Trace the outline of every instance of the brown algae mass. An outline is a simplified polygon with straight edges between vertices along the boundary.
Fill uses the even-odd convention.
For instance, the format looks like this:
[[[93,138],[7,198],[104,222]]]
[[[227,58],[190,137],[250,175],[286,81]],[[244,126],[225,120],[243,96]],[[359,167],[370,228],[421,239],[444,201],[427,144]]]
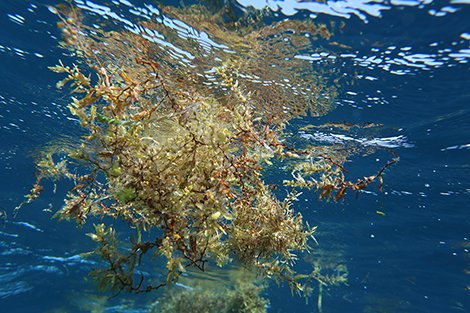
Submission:
[[[59,26],[63,35],[62,45],[76,58],[77,65],[58,64],[50,69],[66,77],[56,84],[59,89],[69,85],[74,96],[68,108],[89,133],[59,162],[55,161],[59,151],[46,154],[38,164],[37,182],[23,203],[28,203],[37,197],[42,188],[39,184],[42,179],[68,178],[74,183],[61,210],[54,215],[59,220],[75,220],[80,227],[91,217],[121,219],[135,232],[130,239],[131,249],[122,249],[122,242],[116,240],[116,229],[98,222],[93,233],[87,235],[98,244],[97,250],[81,256],[97,255],[107,262],[108,267],[90,272],[101,291],[110,291],[114,296],[122,292],[147,292],[178,281],[181,274],[191,267],[204,271],[206,263],[211,260],[222,266],[235,260],[247,267],[256,269],[261,276],[287,282],[293,291],[300,292],[313,280],[322,281],[317,269],[309,275],[297,275],[292,268],[298,253],[309,250],[308,240],[313,238],[315,227],[311,227],[290,206],[299,194],[293,188],[284,200],[277,200],[272,191],[278,186],[265,184],[261,173],[276,157],[295,163],[292,181],[284,181],[287,187],[321,189],[319,199],[343,200],[347,189],[359,191],[375,180],[382,180],[381,173],[398,159],[388,162],[379,173],[353,183],[345,180],[342,157],[324,150],[320,154],[312,147],[301,151],[285,142],[283,131],[289,120],[309,113],[317,117],[333,110],[338,72],[328,62],[315,69],[310,62],[295,57],[297,52],[308,48],[317,37],[326,40],[332,35],[326,26],[307,21],[283,21],[267,25],[262,23],[264,12],[247,11],[243,16],[234,16],[233,8],[228,4],[218,10],[197,6],[156,10],[157,16],[118,30],[110,20],[84,13],[82,8],[60,5],[54,10],[60,18]],[[158,285],[150,285],[144,276],[134,275],[145,254],[167,259],[167,280]],[[147,232],[153,240],[142,241],[142,232]]]

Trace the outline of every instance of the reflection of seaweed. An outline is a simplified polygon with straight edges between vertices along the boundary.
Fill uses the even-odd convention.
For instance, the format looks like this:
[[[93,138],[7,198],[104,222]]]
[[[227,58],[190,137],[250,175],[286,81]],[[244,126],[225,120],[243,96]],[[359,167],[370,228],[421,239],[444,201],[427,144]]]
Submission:
[[[343,121],[339,122],[328,122],[321,125],[307,125],[300,128],[298,129],[300,130],[321,129],[325,128],[327,129],[336,128],[345,130],[349,130],[355,128],[361,129],[372,128],[383,127],[383,124],[367,123],[354,124],[346,122],[347,121]]]
[[[309,163],[302,163],[295,167],[292,173],[294,180],[284,180],[284,184],[287,186],[305,188],[310,189],[315,187],[315,191],[321,190],[319,200],[327,199],[329,201],[332,193],[334,192],[333,201],[335,202],[341,199],[344,201],[344,197],[348,188],[356,192],[356,198],[358,197],[359,191],[365,188],[371,183],[376,180],[380,181],[379,190],[382,191],[383,181],[382,174],[387,167],[399,161],[396,154],[392,152],[394,157],[391,161],[387,162],[377,174],[357,180],[357,184],[345,180],[344,172],[349,173],[344,169],[342,165],[334,161],[331,157],[318,154],[319,161],[313,162],[311,158]],[[319,179],[318,181],[311,176],[318,175]],[[310,176],[309,180],[304,179],[308,176]]]
[[[176,282],[189,266],[204,271],[209,258],[222,266],[236,259],[247,268],[255,267],[262,276],[286,281],[293,292],[302,290],[301,280],[331,283],[346,278],[326,276],[315,271],[310,275],[296,275],[292,268],[297,252],[308,250],[307,240],[313,237],[314,230],[290,206],[298,194],[292,192],[281,202],[273,194],[273,186],[265,184],[261,176],[264,163],[270,164],[273,156],[298,160],[299,167],[293,174],[296,180],[285,184],[290,186],[322,189],[320,199],[327,198],[336,190],[335,201],[342,199],[347,188],[360,190],[376,179],[380,179],[384,169],[395,161],[388,162],[378,174],[354,184],[344,180],[342,163],[332,155],[299,150],[280,139],[286,123],[294,117],[305,114],[323,115],[334,108],[335,86],[327,86],[334,71],[328,64],[319,72],[312,69],[310,63],[294,58],[295,52],[308,46],[316,35],[327,39],[330,35],[325,27],[308,21],[285,21],[257,29],[244,29],[243,35],[234,30],[229,32],[221,23],[212,23],[211,14],[189,14],[184,10],[168,10],[179,19],[207,31],[230,50],[212,47],[209,52],[193,38],[181,37],[168,27],[168,45],[162,45],[152,38],[161,37],[165,23],[144,21],[145,31],[105,31],[107,22],[86,24],[86,20],[77,9],[59,6],[60,25],[67,48],[86,63],[95,76],[87,75],[77,66],[67,66],[61,63],[49,69],[67,76],[56,85],[61,88],[70,82],[73,93],[83,94],[81,98],[73,98],[69,108],[88,132],[79,149],[67,149],[68,156],[56,162],[53,153],[48,153],[38,164],[38,180],[25,202],[29,202],[38,196],[40,189],[39,182],[44,178],[58,179],[64,177],[74,182],[63,208],[55,214],[59,221],[75,219],[81,227],[91,215],[124,220],[135,233],[129,238],[132,248],[123,250],[115,237],[115,228],[103,224],[95,225],[95,232],[89,235],[99,246],[95,251],[81,255],[97,254],[109,264],[107,268],[94,270],[91,274],[101,291],[110,291],[115,296],[122,292],[147,292]],[[144,282],[144,275],[135,283],[135,274],[146,253],[167,258],[167,281],[155,286]],[[179,46],[194,53],[193,59],[177,58]],[[320,181],[305,181],[301,175],[321,174]],[[142,241],[142,232],[149,232],[158,229],[151,240]],[[71,165],[80,167],[82,171],[68,170]]]

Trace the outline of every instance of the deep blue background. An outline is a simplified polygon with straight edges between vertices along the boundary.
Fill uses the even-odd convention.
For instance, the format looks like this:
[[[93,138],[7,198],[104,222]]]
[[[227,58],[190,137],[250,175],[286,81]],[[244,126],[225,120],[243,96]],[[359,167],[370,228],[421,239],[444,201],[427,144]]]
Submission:
[[[362,66],[348,58],[337,63],[344,73],[376,77],[375,81],[361,79],[354,85],[340,90],[337,109],[323,118],[306,118],[293,122],[293,129],[298,125],[345,121],[352,123],[382,123],[381,137],[405,135],[408,147],[391,148],[400,156],[400,162],[385,171],[384,193],[379,193],[377,184],[372,185],[356,200],[351,192],[344,203],[317,202],[313,192],[304,192],[295,206],[311,225],[318,225],[317,240],[321,249],[340,251],[349,271],[348,285],[329,288],[323,295],[323,312],[470,312],[470,277],[464,270],[470,268],[470,224],[470,170],[470,119],[470,67],[468,63],[460,63],[439,49],[469,49],[469,40],[459,36],[463,33],[470,33],[470,5],[455,5],[461,10],[443,17],[432,17],[427,10],[444,8],[447,2],[435,2],[422,7],[396,7],[384,12],[381,18],[369,17],[369,24],[354,16],[346,20],[346,29],[331,39],[353,47],[343,53],[355,53],[358,57],[380,55],[390,46],[399,47],[389,55],[396,57],[400,47],[411,47],[414,53],[429,54],[444,61],[442,66],[423,69],[405,65],[397,68],[411,70],[405,75],[395,75],[376,66]],[[63,197],[69,187],[66,182],[59,182],[55,194],[52,183],[45,184],[45,191],[38,200],[22,209],[16,218],[12,217],[13,208],[19,204],[34,182],[34,151],[52,139],[80,135],[66,107],[68,99],[66,94],[54,88],[58,77],[47,69],[59,59],[69,62],[57,45],[58,30],[55,25],[57,18],[44,7],[55,2],[0,1],[0,111],[0,207],[9,215],[4,228],[0,223],[0,312],[78,312],[76,303],[95,300],[83,298],[83,293],[96,293],[86,274],[95,265],[71,256],[94,249],[88,237],[67,222],[55,223],[43,209],[52,207],[53,213],[61,207]],[[315,290],[308,306],[303,298],[290,296],[290,289],[272,284],[266,292],[271,301],[270,312],[317,312]],[[351,180],[376,173],[391,156],[390,152],[381,150],[374,154],[345,165],[351,172]],[[129,312],[145,311],[147,301],[162,294],[158,292],[152,295],[125,296],[126,302],[115,299],[107,304],[109,312],[116,312],[126,307]],[[25,18],[24,23],[15,23],[7,14],[19,14]],[[300,260],[297,270],[307,272],[313,268]],[[319,14],[318,21],[343,20]],[[84,231],[89,232],[92,226],[89,222]],[[355,107],[343,99],[355,101]],[[347,91],[358,93],[353,98]],[[384,212],[385,216],[377,215],[376,211]]]

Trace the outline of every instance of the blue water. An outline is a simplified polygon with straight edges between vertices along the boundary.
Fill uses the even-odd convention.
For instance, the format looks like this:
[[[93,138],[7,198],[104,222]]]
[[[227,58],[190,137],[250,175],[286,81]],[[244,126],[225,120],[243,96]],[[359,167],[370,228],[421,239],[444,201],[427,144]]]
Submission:
[[[356,200],[353,193],[346,194],[345,203],[319,202],[314,192],[303,192],[294,208],[302,213],[310,225],[318,225],[316,236],[320,248],[337,252],[349,271],[347,284],[326,288],[323,292],[323,312],[470,312],[470,38],[470,1],[400,1],[351,1],[332,1],[327,4],[290,1],[272,1],[269,6],[277,11],[277,20],[309,17],[318,22],[346,22],[343,32],[335,34],[330,40],[350,47],[325,44],[325,55],[306,54],[301,57],[320,63],[333,55],[339,71],[358,78],[354,85],[343,86],[336,101],[339,108],[320,118],[307,117],[292,122],[292,129],[299,125],[344,121],[348,123],[380,123],[384,126],[372,135],[365,130],[306,132],[293,135],[315,144],[354,141],[364,145],[378,145],[384,148],[362,159],[359,155],[344,165],[353,181],[361,175],[374,175],[396,152],[401,160],[385,170],[383,192],[378,191],[378,184],[369,186]],[[1,0],[0,9],[0,211],[5,219],[0,220],[0,312],[81,312],[91,311],[101,295],[86,275],[100,261],[83,259],[77,254],[95,249],[85,233],[91,231],[91,221],[80,231],[67,221],[57,224],[49,217],[62,206],[64,195],[71,186],[67,183],[46,183],[41,198],[24,207],[13,219],[13,211],[34,183],[34,156],[36,151],[52,139],[81,135],[66,106],[69,100],[67,93],[54,88],[58,77],[47,69],[60,59],[71,62],[57,45],[60,33],[56,26],[57,18],[45,6],[55,5],[55,1]],[[272,283],[264,295],[272,301],[268,312],[317,312],[317,289],[307,303],[304,298],[290,295],[290,288]],[[123,295],[106,303],[106,312],[146,312],[150,302],[163,294],[158,291],[149,295]],[[300,259],[296,269],[301,272],[311,272],[312,265]],[[240,6],[250,4],[259,9],[267,4],[263,1],[239,1]],[[111,7],[125,11],[131,8],[127,1],[115,2]],[[131,1],[133,6],[142,8],[145,2]]]

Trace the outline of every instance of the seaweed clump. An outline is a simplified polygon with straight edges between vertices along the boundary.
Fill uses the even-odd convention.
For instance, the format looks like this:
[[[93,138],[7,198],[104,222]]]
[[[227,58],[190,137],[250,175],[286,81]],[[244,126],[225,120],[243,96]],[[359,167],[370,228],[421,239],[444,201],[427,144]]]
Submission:
[[[343,198],[347,188],[360,190],[381,174],[355,184],[345,181],[341,164],[330,157],[306,150],[298,150],[284,142],[283,128],[289,120],[304,114],[323,115],[334,108],[335,87],[311,68],[312,64],[295,58],[295,51],[306,47],[317,35],[328,39],[331,34],[310,21],[282,22],[267,26],[248,27],[249,23],[241,23],[244,31],[229,30],[202,6],[171,10],[153,10],[154,18],[116,30],[108,19],[90,21],[84,4],[80,8],[61,5],[55,11],[61,20],[64,45],[77,60],[78,65],[67,66],[61,63],[49,69],[66,76],[56,86],[61,89],[68,83],[75,95],[68,108],[88,133],[78,149],[70,149],[59,160],[49,152],[38,164],[37,182],[24,204],[36,198],[42,188],[38,183],[45,178],[56,180],[65,177],[74,183],[62,208],[54,216],[60,220],[75,220],[80,228],[91,217],[106,217],[125,221],[134,233],[129,240],[131,249],[123,249],[122,243],[116,240],[116,229],[103,223],[95,224],[95,232],[87,235],[99,245],[97,249],[81,256],[97,255],[107,262],[108,267],[91,271],[99,289],[116,295],[122,292],[148,292],[176,282],[189,266],[203,271],[209,259],[221,266],[236,260],[248,268],[254,268],[264,277],[287,282],[293,291],[302,292],[301,279],[309,281],[309,275],[297,275],[292,268],[298,253],[309,250],[308,241],[315,231],[290,206],[298,195],[294,190],[280,201],[273,194],[275,187],[261,180],[263,168],[270,165],[273,157],[295,159],[301,164],[298,171],[308,175],[319,174],[319,180],[305,181],[299,173],[287,186],[323,189],[320,200],[336,190],[335,200]],[[166,259],[167,273],[165,282],[155,286],[145,282],[145,277],[137,270],[146,254]],[[147,232],[151,240],[143,240],[142,232]],[[326,63],[324,73],[334,72]]]
[[[221,290],[216,291],[208,288],[189,288],[166,296],[162,299],[156,302],[150,312],[160,312],[164,313],[169,312],[182,313],[186,312],[217,313],[219,312],[224,313],[260,313],[267,312],[266,308],[269,306],[269,300],[259,296],[259,293],[263,291],[266,286],[245,282],[238,282],[234,289],[226,287]]]

